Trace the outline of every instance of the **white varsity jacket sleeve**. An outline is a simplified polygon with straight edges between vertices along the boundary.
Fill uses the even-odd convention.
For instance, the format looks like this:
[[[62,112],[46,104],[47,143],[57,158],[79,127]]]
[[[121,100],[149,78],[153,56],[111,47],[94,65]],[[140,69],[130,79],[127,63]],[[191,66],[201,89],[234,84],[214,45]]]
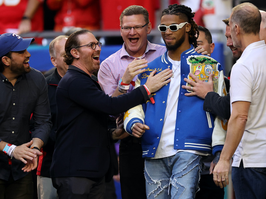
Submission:
[[[222,147],[219,147],[220,149],[215,149],[215,146],[223,146],[225,141],[227,126],[227,120],[222,120],[219,118],[217,116],[214,122],[214,127],[212,136],[212,140],[213,154],[216,152],[221,150]],[[218,84],[218,88],[217,92],[220,96],[224,96],[227,95],[226,87],[225,85],[223,71],[220,71],[219,73]]]
[[[144,123],[144,119],[145,117],[142,105],[138,105],[130,109],[125,113],[124,118],[124,127],[125,131],[131,135],[132,135],[132,128],[135,123]],[[138,77],[137,80],[135,82],[135,88],[136,88],[140,86],[140,81]]]

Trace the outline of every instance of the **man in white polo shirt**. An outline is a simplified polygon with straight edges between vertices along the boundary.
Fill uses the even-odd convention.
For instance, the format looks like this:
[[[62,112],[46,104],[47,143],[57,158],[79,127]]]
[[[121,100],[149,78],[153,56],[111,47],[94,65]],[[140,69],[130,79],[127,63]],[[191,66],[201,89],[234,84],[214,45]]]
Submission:
[[[223,187],[228,184],[228,175],[230,167],[230,161],[234,153],[232,168],[232,177],[236,198],[266,198],[266,190],[265,188],[266,178],[266,110],[265,106],[266,100],[266,71],[265,62],[266,48],[265,41],[260,41],[259,35],[261,19],[261,15],[257,7],[250,3],[243,3],[234,8],[230,17],[229,22],[231,34],[234,46],[241,49],[243,52],[237,63],[233,66],[231,74],[231,86],[230,90],[231,102],[231,115],[228,126],[226,141],[220,157],[220,160],[214,170],[214,181],[218,186]]]

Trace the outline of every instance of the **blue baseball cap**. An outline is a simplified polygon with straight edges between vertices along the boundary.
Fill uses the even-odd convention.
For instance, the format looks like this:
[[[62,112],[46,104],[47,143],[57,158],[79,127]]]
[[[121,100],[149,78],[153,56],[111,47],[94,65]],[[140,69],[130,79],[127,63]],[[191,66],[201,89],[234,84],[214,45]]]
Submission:
[[[1,57],[7,54],[8,52],[13,51],[20,51],[24,50],[28,48],[32,41],[34,41],[34,38],[30,38],[24,39],[20,36],[15,34],[16,33],[7,33],[0,35],[0,57]]]

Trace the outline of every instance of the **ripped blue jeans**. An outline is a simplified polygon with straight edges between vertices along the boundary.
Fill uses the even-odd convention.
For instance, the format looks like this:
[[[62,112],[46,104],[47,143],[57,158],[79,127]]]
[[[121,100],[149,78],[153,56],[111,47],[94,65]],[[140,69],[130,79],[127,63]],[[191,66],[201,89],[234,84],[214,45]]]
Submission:
[[[202,156],[187,152],[181,151],[172,156],[168,157],[159,159],[145,159],[145,171],[144,171],[146,183],[146,191],[147,199],[191,199],[195,198],[196,193],[198,190],[198,183],[200,178],[201,164],[201,157]]]

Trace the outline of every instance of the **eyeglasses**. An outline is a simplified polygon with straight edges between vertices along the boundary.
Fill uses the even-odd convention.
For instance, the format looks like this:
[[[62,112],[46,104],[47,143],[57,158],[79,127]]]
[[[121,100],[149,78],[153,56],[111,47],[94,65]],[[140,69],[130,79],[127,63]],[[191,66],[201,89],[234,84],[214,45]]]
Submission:
[[[76,48],[85,47],[85,46],[89,47],[93,50],[95,50],[97,45],[98,46],[101,48],[102,47],[102,43],[100,42],[94,43],[96,42],[91,42],[91,43],[79,46],[75,47]]]
[[[166,32],[168,27],[171,31],[177,31],[182,28],[183,28],[184,25],[188,23],[189,22],[182,22],[184,23],[176,24],[172,24],[168,26],[164,25],[160,25],[158,26],[158,30],[161,32]]]
[[[126,26],[121,26],[121,29],[124,31],[129,32],[132,28],[137,31],[140,31],[141,29],[149,24],[149,23],[148,21],[145,25],[139,26],[132,26],[134,27]]]

